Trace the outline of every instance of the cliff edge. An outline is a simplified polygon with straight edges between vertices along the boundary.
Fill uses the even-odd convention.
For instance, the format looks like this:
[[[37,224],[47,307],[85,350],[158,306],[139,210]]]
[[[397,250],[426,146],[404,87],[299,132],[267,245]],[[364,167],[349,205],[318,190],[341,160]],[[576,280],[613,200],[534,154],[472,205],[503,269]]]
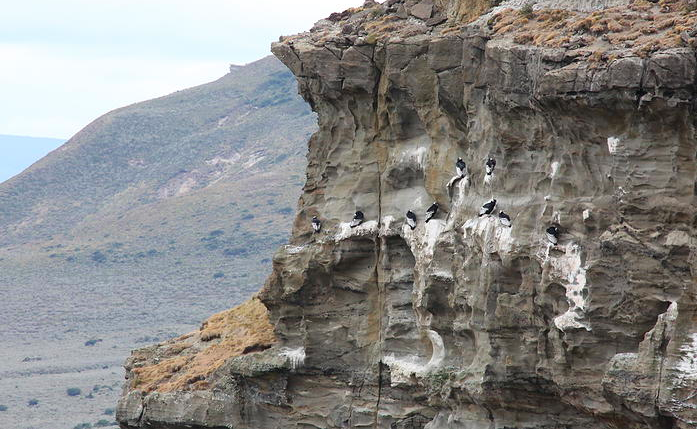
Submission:
[[[643,2],[542,0],[534,5],[514,0],[495,5],[486,2],[390,0],[382,4],[370,2],[318,22],[310,32],[280,39],[271,49],[297,76],[300,93],[318,114],[319,130],[309,141],[307,176],[290,243],[276,252],[270,277],[258,297],[267,309],[275,338],[230,356],[209,375],[172,391],[138,390],[134,368],[150,365],[163,344],[128,362],[129,380],[116,413],[122,428],[510,428],[693,428],[697,423],[697,330],[694,234],[696,181],[695,99],[697,14],[692,4],[678,1]],[[465,178],[454,177],[458,156],[468,165]],[[355,210],[365,213],[365,222],[353,229],[349,224]],[[440,208],[433,219],[424,223],[425,211],[435,200]],[[556,246],[547,238],[546,229],[554,224],[560,229]],[[492,214],[479,216],[482,205],[493,198],[497,204]],[[313,235],[310,220],[315,214],[323,221],[321,233]],[[415,230],[404,224],[407,209],[418,215]],[[511,228],[499,222],[499,210],[511,216]],[[492,174],[486,174],[486,159],[497,160]]]

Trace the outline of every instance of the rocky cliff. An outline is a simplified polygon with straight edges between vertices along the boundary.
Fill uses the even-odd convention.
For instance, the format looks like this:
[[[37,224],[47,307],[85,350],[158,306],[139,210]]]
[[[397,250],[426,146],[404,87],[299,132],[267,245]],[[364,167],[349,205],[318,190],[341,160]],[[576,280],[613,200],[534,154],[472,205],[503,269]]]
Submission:
[[[133,379],[178,347],[176,341],[140,352],[127,363],[129,380],[117,412],[122,428],[494,428],[693,428],[697,423],[697,326],[694,240],[697,144],[693,114],[697,68],[694,45],[696,14],[690,4],[662,0],[658,3],[541,1],[534,6],[513,1],[494,7],[476,2],[391,0],[332,15],[307,33],[281,39],[272,50],[297,76],[301,94],[319,115],[319,130],[309,141],[307,176],[290,244],[277,251],[272,275],[258,296],[268,310],[276,340],[250,344],[205,376],[206,385],[175,390],[139,389]],[[479,216],[481,206],[494,197],[498,203],[492,215]],[[348,225],[356,209],[365,213],[365,223],[353,229]],[[544,232],[551,225],[559,226],[558,244],[552,245]],[[324,222],[321,234],[311,234],[310,219],[315,214]],[[467,162],[467,177],[454,177],[457,157]],[[424,222],[425,211],[435,200],[441,208],[430,222]],[[404,223],[407,209],[418,214],[414,230]],[[491,156],[497,163],[492,176],[485,173],[485,161]],[[511,228],[498,221],[500,209],[511,215]]]

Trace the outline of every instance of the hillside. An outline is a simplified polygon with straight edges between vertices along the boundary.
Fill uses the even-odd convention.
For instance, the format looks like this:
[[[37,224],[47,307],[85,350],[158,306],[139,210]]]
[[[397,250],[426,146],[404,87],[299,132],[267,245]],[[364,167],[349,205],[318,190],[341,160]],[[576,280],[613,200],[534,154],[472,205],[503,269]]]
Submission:
[[[0,336],[10,352],[9,363],[0,370],[0,389],[11,394],[0,402],[10,408],[0,416],[23,427],[42,427],[49,422],[58,429],[98,420],[89,416],[115,404],[115,388],[122,378],[121,361],[133,346],[160,340],[198,325],[206,316],[238,304],[260,288],[270,271],[272,252],[286,241],[301,186],[308,138],[316,128],[316,117],[297,94],[295,79],[277,59],[270,57],[242,67],[235,67],[219,80],[160,98],[117,109],[95,120],[55,151],[0,186]],[[101,396],[81,401],[66,398],[65,389],[73,384],[88,394],[95,385],[109,385]],[[26,407],[32,396],[40,400],[38,407]]]
[[[49,138],[9,135],[0,134],[0,152],[2,155],[0,158],[0,183],[19,173],[52,150],[63,144],[65,140]]]

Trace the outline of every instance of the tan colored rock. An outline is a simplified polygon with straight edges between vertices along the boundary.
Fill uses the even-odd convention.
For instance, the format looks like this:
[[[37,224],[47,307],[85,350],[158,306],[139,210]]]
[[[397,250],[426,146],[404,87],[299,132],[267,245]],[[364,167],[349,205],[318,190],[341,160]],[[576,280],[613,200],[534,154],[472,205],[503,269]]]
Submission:
[[[424,0],[417,4],[412,7],[410,11],[411,15],[412,15],[420,19],[425,20],[430,18],[433,10],[433,3],[429,0]]]

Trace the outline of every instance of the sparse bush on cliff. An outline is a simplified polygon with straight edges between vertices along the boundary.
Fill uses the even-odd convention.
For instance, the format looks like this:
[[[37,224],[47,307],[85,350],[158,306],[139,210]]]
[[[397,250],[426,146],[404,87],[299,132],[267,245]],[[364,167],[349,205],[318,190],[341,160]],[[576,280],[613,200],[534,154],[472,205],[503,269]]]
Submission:
[[[92,425],[89,423],[81,423],[73,427],[73,429],[88,429],[92,428]]]
[[[529,2],[525,4],[524,4],[522,8],[520,10],[520,14],[525,17],[527,18],[531,18],[532,17],[534,12],[533,9],[534,4],[533,2]]]
[[[37,399],[30,399],[28,402],[28,406],[38,406],[39,402]]]
[[[0,412],[2,412],[7,411],[8,407],[5,405],[0,405]]]
[[[225,274],[222,272],[216,272],[213,276],[214,279],[217,279],[225,277]]]
[[[114,425],[118,424],[117,423],[104,419],[100,419],[100,420],[96,422],[94,426],[97,427],[106,427]]]

